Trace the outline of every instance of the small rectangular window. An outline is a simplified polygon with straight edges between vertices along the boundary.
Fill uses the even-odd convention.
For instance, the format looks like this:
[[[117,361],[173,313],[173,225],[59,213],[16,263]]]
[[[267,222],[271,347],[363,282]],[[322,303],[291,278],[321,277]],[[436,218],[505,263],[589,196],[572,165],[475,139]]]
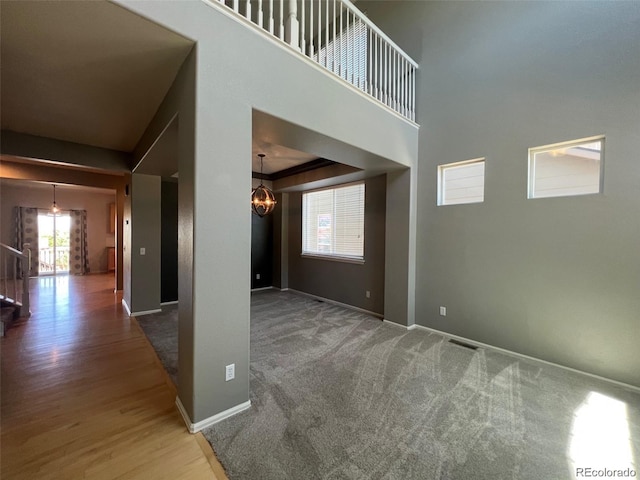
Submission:
[[[472,160],[442,165],[438,166],[438,205],[449,205],[475,203],[480,203],[484,201],[484,190],[485,158],[481,158]]]
[[[585,139],[566,142],[529,149],[529,165],[528,198],[537,198],[596,194],[601,192],[604,145],[604,136],[599,136]]]
[[[334,257],[346,259],[359,260],[364,259],[364,218],[365,186],[363,182],[357,184],[304,193],[302,197],[302,255],[309,255]]]

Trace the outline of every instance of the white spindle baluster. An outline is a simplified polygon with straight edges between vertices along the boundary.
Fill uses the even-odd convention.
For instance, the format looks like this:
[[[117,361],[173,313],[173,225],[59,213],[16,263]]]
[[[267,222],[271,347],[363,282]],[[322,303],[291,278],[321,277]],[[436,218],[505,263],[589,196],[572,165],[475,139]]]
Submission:
[[[268,27],[270,34],[274,34],[274,26],[273,5],[273,1],[275,0],[269,0],[269,18]]]
[[[306,51],[306,37],[305,32],[306,28],[305,7],[305,0],[301,0],[301,23],[300,44],[301,50],[304,54]]]
[[[12,262],[13,270],[13,295],[14,301],[18,301],[17,277],[17,263],[19,259],[15,257],[11,257],[13,258]]]
[[[412,114],[411,119],[415,121],[416,117],[415,115],[416,111],[416,107],[415,109],[416,104],[415,89],[416,76],[416,72],[415,68],[413,68],[411,82],[411,86],[412,94],[411,93],[412,100],[412,105],[411,112]]]
[[[233,9],[237,14],[239,11],[239,0],[233,0]]]
[[[346,45],[346,80],[353,84],[353,50],[352,43],[353,35],[347,34]],[[350,21],[351,13],[349,9],[345,12],[347,13],[346,22],[347,27],[347,32],[351,31],[350,30]]]
[[[321,0],[318,0],[318,12],[317,39],[317,43],[316,47],[318,53],[317,60],[320,65],[322,63],[321,54],[323,45],[322,44],[322,37],[321,32],[322,28],[321,17],[322,12],[321,9]]]
[[[385,103],[389,106],[389,46],[385,41],[384,46],[385,53],[384,64],[384,73],[385,77],[384,84],[384,91]]]
[[[380,97],[379,76],[379,52],[378,50],[379,38],[377,34],[374,34],[374,40],[375,48],[374,57],[375,61],[374,66],[374,79],[375,84],[374,86],[375,92],[375,96],[379,101]]]
[[[329,63],[329,32],[329,0],[325,0],[325,62],[324,64],[325,68],[329,68],[328,61]]]
[[[367,87],[367,92],[371,95],[373,94],[372,79],[373,66],[372,57],[372,44],[373,32],[367,26],[367,52],[366,52],[368,60],[367,65],[367,77],[366,81]]]
[[[343,59],[343,54],[344,48],[343,39],[344,35],[343,32],[344,28],[343,27],[343,7],[340,3],[339,27],[340,31],[339,36],[339,75],[343,78],[345,78],[345,67]]]
[[[332,42],[333,58],[332,71],[337,74],[337,67],[338,63],[336,57],[336,48],[337,50],[336,41],[336,23],[337,19],[336,12],[336,0],[333,0],[333,12],[332,31],[333,35]]]
[[[279,37],[283,42],[285,39],[285,35],[284,28],[285,24],[284,17],[284,0],[280,0],[279,3]]]
[[[257,17],[258,22],[257,22],[259,27],[262,28],[263,26],[263,0],[258,0],[258,15],[257,13],[258,19]]]
[[[309,12],[310,16],[309,25],[309,57],[313,60],[314,52],[314,16],[313,1],[310,4]]]
[[[299,30],[299,23],[297,17],[297,0],[289,0],[289,15],[287,21],[287,28],[288,38],[285,40],[294,48],[299,50],[299,39],[300,35]]]
[[[246,0],[245,17],[250,20],[251,20],[251,0]]]

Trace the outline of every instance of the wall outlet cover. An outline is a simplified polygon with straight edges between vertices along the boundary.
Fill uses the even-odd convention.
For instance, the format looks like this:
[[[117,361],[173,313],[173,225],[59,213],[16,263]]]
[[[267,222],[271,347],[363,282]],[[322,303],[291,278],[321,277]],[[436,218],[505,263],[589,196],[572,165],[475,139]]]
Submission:
[[[230,364],[225,367],[225,381],[229,381],[235,378],[235,364]]]

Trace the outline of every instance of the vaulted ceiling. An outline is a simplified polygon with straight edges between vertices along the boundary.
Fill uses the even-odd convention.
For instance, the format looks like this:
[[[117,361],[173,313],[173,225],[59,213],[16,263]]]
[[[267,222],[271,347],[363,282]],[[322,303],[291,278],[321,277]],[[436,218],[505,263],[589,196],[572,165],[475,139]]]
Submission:
[[[103,1],[0,1],[1,32],[1,129],[126,152],[132,152],[175,78],[182,63],[194,45],[193,41],[130,12],[114,3]],[[272,173],[315,159],[312,155],[253,139],[253,171],[260,171],[256,153],[267,153],[264,169],[265,173]],[[158,158],[161,174],[165,175],[178,167],[176,159]]]

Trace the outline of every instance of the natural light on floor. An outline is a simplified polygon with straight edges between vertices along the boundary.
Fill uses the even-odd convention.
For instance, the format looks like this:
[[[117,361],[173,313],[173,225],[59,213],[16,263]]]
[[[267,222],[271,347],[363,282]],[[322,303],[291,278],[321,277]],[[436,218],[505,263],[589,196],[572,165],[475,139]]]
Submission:
[[[637,471],[632,451],[630,434],[627,416],[627,407],[625,403],[614,398],[592,391],[575,413],[570,437],[568,454],[573,478],[629,476],[630,471]],[[629,474],[608,474],[599,475],[594,472],[603,470],[610,471],[625,471]]]

